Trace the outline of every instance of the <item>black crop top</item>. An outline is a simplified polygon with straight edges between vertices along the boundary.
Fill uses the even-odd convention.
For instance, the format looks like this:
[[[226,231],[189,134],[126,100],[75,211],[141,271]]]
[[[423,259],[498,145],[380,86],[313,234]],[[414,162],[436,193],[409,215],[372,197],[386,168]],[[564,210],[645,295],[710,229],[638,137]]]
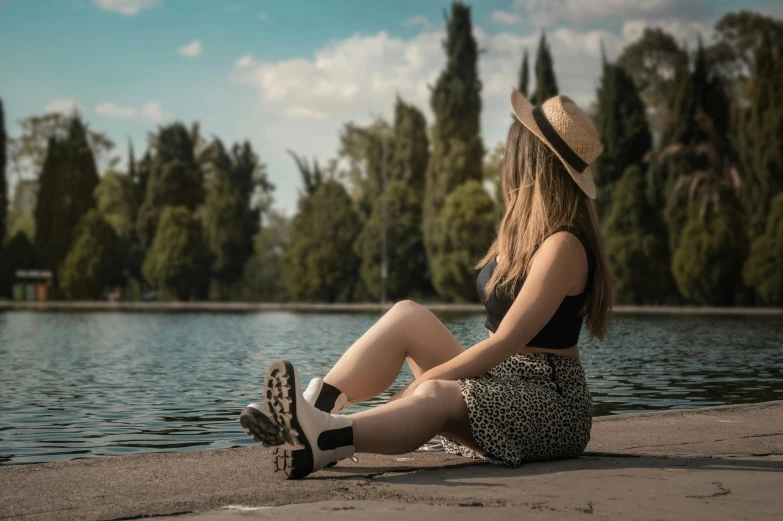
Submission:
[[[588,266],[588,277],[585,289],[580,295],[566,296],[550,320],[527,345],[531,347],[536,347],[552,349],[563,349],[576,345],[580,334],[583,318],[579,313],[582,309],[592,288],[592,282],[595,259],[589,243],[580,231],[571,227],[563,227],[556,231],[568,231],[579,239],[586,251]],[[496,260],[492,259],[480,272],[477,279],[477,289],[487,311],[485,326],[488,330],[494,333],[510,308],[513,301],[499,292],[499,287],[487,300],[485,293],[486,285],[493,273],[496,266]],[[516,290],[515,298],[521,288],[520,284]]]

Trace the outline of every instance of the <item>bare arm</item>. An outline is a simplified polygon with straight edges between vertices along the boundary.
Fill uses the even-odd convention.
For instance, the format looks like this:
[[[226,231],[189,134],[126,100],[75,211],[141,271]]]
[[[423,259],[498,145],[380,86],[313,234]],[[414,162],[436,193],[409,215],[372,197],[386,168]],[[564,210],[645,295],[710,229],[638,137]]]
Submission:
[[[424,373],[414,384],[430,379],[451,380],[476,376],[483,373],[507,359],[528,343],[549,321],[568,293],[578,292],[585,282],[587,275],[587,259],[583,247],[577,238],[568,233],[558,233],[547,239],[535,255],[525,282],[510,309],[493,336],[476,344],[451,360]],[[418,385],[411,385],[407,392],[411,392]]]

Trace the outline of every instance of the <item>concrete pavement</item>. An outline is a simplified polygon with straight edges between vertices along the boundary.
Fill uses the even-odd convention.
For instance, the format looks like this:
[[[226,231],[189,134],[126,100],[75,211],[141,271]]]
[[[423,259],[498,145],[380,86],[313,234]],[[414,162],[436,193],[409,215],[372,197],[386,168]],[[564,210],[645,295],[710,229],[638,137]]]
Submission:
[[[440,453],[415,453],[402,456],[359,455],[359,462],[343,461],[335,468],[302,481],[284,481],[271,473],[271,455],[261,447],[101,458],[22,466],[0,467],[0,519],[29,520],[85,519],[100,520],[176,515],[177,521],[288,519],[388,520],[409,517],[453,521],[483,519],[629,519],[758,520],[783,518],[783,400],[769,403],[595,418],[589,451],[579,459],[527,464],[517,469],[507,469]]]

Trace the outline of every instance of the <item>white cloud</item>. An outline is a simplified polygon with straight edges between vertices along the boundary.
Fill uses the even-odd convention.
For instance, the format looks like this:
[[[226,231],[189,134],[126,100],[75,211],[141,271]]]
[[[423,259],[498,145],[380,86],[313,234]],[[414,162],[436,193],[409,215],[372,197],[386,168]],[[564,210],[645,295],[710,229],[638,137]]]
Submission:
[[[95,106],[95,113],[100,116],[111,119],[135,119],[137,112],[136,108],[132,106],[121,106],[111,102],[106,102]]]
[[[105,102],[98,105],[93,109],[96,115],[109,119],[143,120],[158,124],[165,122],[165,117],[159,102],[155,101],[149,101],[140,108],[135,107],[130,105],[126,106],[119,105],[113,102]]]
[[[199,57],[202,53],[202,43],[198,40],[194,40],[182,46],[178,49],[178,53],[183,56],[192,57]]]
[[[67,115],[71,115],[75,112],[79,113],[82,112],[82,107],[78,102],[72,99],[57,99],[49,103],[45,108],[45,113],[59,113]]]
[[[262,12],[258,12],[257,14],[257,18],[262,21],[267,21],[269,20],[269,16],[266,13]]]
[[[234,64],[235,67],[240,68],[245,68],[249,67],[255,63],[253,56],[248,54],[243,56],[237,60]]]
[[[258,90],[263,102],[274,103],[288,117],[300,119],[304,117],[331,118],[353,118],[357,115],[385,111],[392,105],[396,94],[421,103],[425,103],[429,93],[428,85],[433,83],[444,60],[441,43],[442,34],[425,32],[409,40],[390,37],[385,31],[372,36],[355,35],[345,40],[333,43],[316,52],[312,59],[297,59],[272,62],[251,62],[243,57],[235,65],[245,67],[235,79]]]
[[[141,115],[148,120],[154,123],[158,124],[163,123],[165,119],[160,103],[153,101],[145,104],[141,109]]]
[[[103,10],[108,11],[115,11],[127,16],[134,16],[144,9],[156,7],[159,5],[159,0],[92,0],[94,5]]]
[[[500,10],[496,10],[491,13],[491,20],[496,23],[507,25],[519,25],[525,20],[521,15],[507,11]]]
[[[258,61],[248,54],[236,60],[231,73],[233,81],[246,86],[257,94],[258,102],[253,109],[253,119],[264,123],[249,125],[246,132],[255,142],[263,143],[270,171],[276,171],[275,180],[280,204],[290,209],[295,207],[296,189],[299,181],[293,163],[284,151],[289,148],[310,158],[317,157],[322,164],[334,157],[339,146],[339,132],[346,121],[367,124],[375,114],[391,120],[396,95],[423,110],[429,125],[434,123],[430,105],[431,88],[446,63],[442,43],[445,37],[443,30],[431,29],[407,38],[393,37],[383,31],[369,35],[358,34],[323,46],[310,56],[274,61]],[[523,52],[527,47],[533,62],[540,34],[538,30],[512,30],[490,35],[474,24],[474,34],[481,52],[478,65],[482,86],[481,130],[485,145],[488,149],[505,138],[509,123],[509,92],[516,85]],[[609,60],[617,57],[625,46],[640,34],[640,23],[635,19],[619,25],[616,31],[590,30],[562,27],[547,32],[560,92],[569,96],[586,110],[595,99],[595,93],[601,70],[601,44],[605,47]],[[663,20],[643,22],[658,25],[675,32],[675,36],[688,33],[699,22],[691,21],[673,25]]]
[[[327,114],[307,107],[301,106],[288,107],[290,108],[285,109],[285,115],[291,119],[313,119],[318,120],[327,118]]]
[[[687,43],[689,48],[693,49],[696,45],[699,36],[701,36],[705,42],[709,42],[713,37],[715,33],[713,23],[675,19],[667,19],[650,21],[648,20],[639,19],[624,22],[622,29],[623,40],[627,43],[633,42],[641,37],[645,28],[649,28],[657,27],[662,29],[672,35],[678,44]]]
[[[412,15],[401,24],[406,27],[420,26],[426,30],[432,29],[433,27],[428,18],[422,15],[415,14],[417,15]]]
[[[623,20],[636,19],[654,20],[659,19],[677,19],[698,20],[711,17],[711,9],[707,0],[551,0],[514,0],[513,8],[536,26],[547,26],[559,20],[575,23],[587,23],[608,18]]]

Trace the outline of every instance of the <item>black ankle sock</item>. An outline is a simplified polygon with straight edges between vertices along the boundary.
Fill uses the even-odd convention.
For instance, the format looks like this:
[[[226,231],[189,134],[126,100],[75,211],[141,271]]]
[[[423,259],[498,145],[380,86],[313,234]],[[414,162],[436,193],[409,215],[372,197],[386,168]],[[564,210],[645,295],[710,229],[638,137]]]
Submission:
[[[353,430],[352,426],[348,426],[339,429],[335,429],[322,432],[319,436],[317,442],[319,449],[323,451],[336,449],[341,447],[353,445]]]
[[[325,382],[324,381],[314,407],[324,412],[331,413],[331,412],[335,405],[336,401],[342,392],[335,387]]]

